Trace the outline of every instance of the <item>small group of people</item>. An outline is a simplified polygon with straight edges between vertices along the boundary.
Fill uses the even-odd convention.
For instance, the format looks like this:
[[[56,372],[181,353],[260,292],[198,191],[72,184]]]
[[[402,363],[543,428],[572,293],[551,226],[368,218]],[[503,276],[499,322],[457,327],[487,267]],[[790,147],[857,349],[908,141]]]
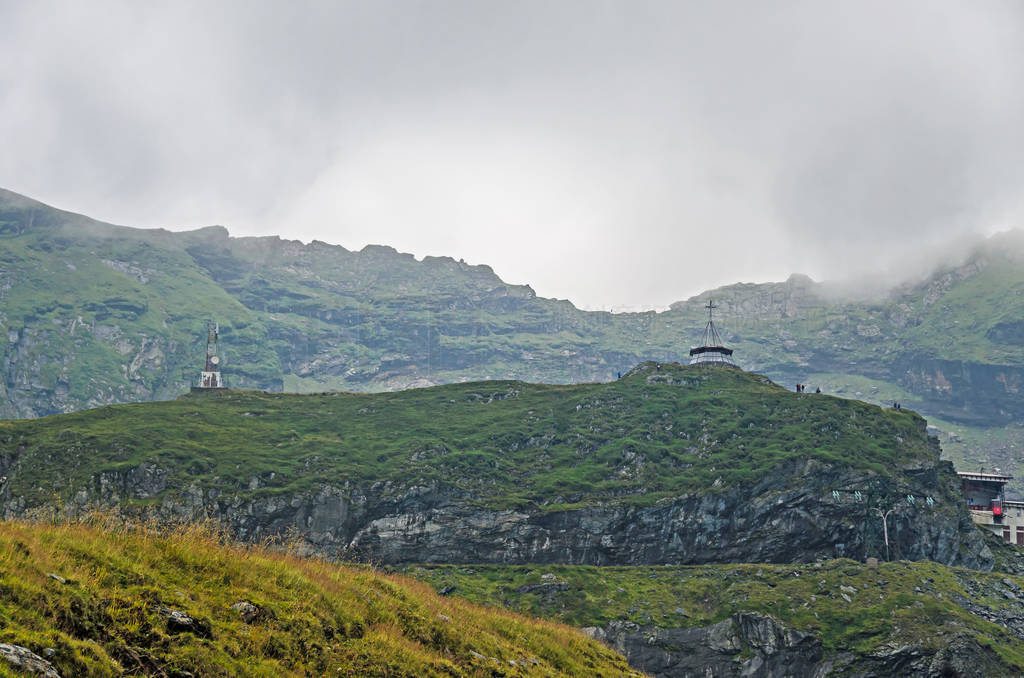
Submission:
[[[805,392],[806,385],[798,383],[796,385],[796,392],[801,393]],[[816,387],[814,392],[818,394],[822,393],[820,387]]]
[[[893,409],[900,410],[901,408],[901,403],[897,401],[895,401],[894,400]]]

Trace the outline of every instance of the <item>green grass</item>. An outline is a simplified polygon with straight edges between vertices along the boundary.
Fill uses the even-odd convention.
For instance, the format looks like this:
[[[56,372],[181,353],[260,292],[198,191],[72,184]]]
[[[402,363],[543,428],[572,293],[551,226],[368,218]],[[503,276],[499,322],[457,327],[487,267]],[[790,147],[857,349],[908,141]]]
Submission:
[[[295,493],[324,485],[364,487],[387,480],[395,490],[434,483],[455,486],[481,505],[500,507],[608,503],[649,504],[687,492],[712,492],[751,482],[785,461],[811,459],[881,475],[936,459],[937,450],[924,434],[925,421],[913,412],[887,410],[853,400],[789,392],[761,376],[731,369],[646,363],[614,383],[564,386],[505,381],[457,384],[393,393],[304,395],[231,391],[190,395],[171,401],[116,406],[40,419],[0,422],[0,453],[16,459],[7,490],[34,503],[69,500],[76,489],[105,471],[124,471],[149,462],[168,471],[168,492],[196,483],[207,487],[236,488],[244,495],[255,477],[262,493]]]
[[[816,635],[828,654],[851,652],[864,655],[891,644],[910,644],[940,650],[950,636],[965,633],[978,644],[991,644],[999,654],[1009,676],[1024,670],[1024,641],[1010,633],[1006,628],[970,613],[955,602],[955,596],[974,597],[976,602],[998,610],[1006,601],[993,590],[1006,575],[951,568],[927,561],[882,563],[876,570],[846,559],[801,565],[728,565],[645,567],[434,565],[404,567],[405,572],[436,587],[455,586],[455,594],[471,601],[557,620],[575,626],[604,626],[615,620],[628,620],[645,627],[679,628],[708,626],[742,611],[767,614],[789,627]],[[988,593],[971,595],[966,586],[973,585]]]
[[[620,656],[564,626],[437,596],[424,584],[402,577],[287,555],[264,548],[229,546],[217,533],[195,526],[175,532],[138,528],[52,525],[0,522],[0,641],[24,646],[42,656],[47,647],[56,651],[51,659],[63,676],[174,675],[174,670],[204,676],[416,676],[634,676]],[[162,606],[177,609],[208,626],[210,634],[173,631],[157,610]],[[247,624],[231,606],[241,600],[257,605],[264,614]],[[0,662],[0,676],[13,675],[5,663]]]
[[[1021,463],[1021,452],[1024,448],[1024,426],[1019,422],[1001,426],[979,426],[951,421],[929,414],[927,424],[935,429],[942,448],[942,457],[953,462],[958,470],[982,470],[1007,473],[1016,477],[1007,486],[1013,497],[1020,497],[1024,492],[1024,467]],[[904,407],[914,406],[918,401],[918,397],[890,382],[856,375],[836,373],[811,373],[806,378],[807,383],[821,386],[826,393],[856,399],[886,407],[890,406],[894,400],[902,402]]]
[[[1022,346],[1005,345],[990,340],[986,334],[992,327],[1005,320],[1019,321],[1024,315],[1024,282],[1019,261],[1001,260],[995,255],[992,262],[984,270],[952,287],[924,312],[921,323],[908,334],[911,341],[947,359],[962,359],[999,364],[1019,364],[1022,359]]]

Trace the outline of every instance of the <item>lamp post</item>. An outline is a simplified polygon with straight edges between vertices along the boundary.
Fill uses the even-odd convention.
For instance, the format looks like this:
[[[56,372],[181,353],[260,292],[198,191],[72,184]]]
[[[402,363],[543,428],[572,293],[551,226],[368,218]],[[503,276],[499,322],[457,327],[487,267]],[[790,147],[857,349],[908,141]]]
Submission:
[[[895,507],[883,512],[881,508],[876,508],[874,509],[882,519],[883,525],[883,533],[886,552],[886,561],[889,562],[890,558],[888,537],[887,524],[887,518],[895,509]]]

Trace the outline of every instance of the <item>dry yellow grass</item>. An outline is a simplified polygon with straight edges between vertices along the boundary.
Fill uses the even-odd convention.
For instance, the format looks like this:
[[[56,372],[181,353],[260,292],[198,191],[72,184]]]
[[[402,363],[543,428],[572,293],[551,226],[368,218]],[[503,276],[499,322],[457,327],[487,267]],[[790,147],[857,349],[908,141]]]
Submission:
[[[404,577],[292,555],[266,546],[237,546],[211,527],[191,525],[174,530],[126,525],[99,517],[88,524],[0,523],[0,641],[25,646],[39,654],[52,647],[52,661],[64,676],[174,675],[229,676],[635,676],[621,657],[568,627],[437,595],[427,585]],[[178,609],[209,627],[210,634],[172,631],[158,608]],[[231,605],[246,600],[262,609],[262,618],[247,624]],[[9,675],[9,669],[0,662],[0,675]]]

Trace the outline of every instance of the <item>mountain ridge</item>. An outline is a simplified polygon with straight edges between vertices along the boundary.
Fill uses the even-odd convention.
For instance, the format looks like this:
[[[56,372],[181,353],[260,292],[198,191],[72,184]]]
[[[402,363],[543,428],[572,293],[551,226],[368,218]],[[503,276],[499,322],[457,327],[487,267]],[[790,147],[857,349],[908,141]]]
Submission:
[[[320,247],[350,254],[380,253],[409,259],[417,263],[445,262],[454,263],[492,273],[494,269],[486,263],[468,264],[445,255],[425,255],[417,259],[415,254],[401,251],[389,245],[369,243],[358,249],[349,249],[343,245],[315,239],[306,242],[299,239],[283,238],[279,235],[243,236],[232,235],[227,227],[217,224],[173,231],[163,227],[137,228],[99,220],[81,213],[56,207],[19,193],[0,187],[0,205],[13,206],[56,213],[68,219],[89,225],[168,236],[176,234],[191,235],[202,238],[211,237],[218,240],[232,240],[242,242],[270,242],[308,247]],[[871,296],[897,296],[902,292],[911,289],[936,273],[956,268],[979,256],[1009,252],[1024,253],[1024,228],[997,232],[985,237],[978,236],[968,241],[969,252],[943,250],[942,254],[933,256],[935,263],[926,267],[920,276],[885,284],[881,287],[872,288]],[[670,303],[669,308],[680,307],[732,289],[766,286],[774,287],[799,285],[819,288],[822,295],[857,300],[856,288],[869,281],[859,278],[819,281],[804,273],[793,272],[785,280],[773,281],[731,283],[708,289]],[[528,284],[516,285],[505,282],[495,275],[496,281],[505,285],[533,290]],[[568,299],[550,297],[550,301],[565,302],[582,311]],[[630,312],[649,313],[654,309],[643,309]],[[51,225],[65,225],[46,220]]]
[[[224,370],[229,386],[309,392],[331,390],[382,391],[470,380],[505,378],[556,383],[606,381],[644,360],[677,361],[699,335],[707,316],[702,304],[714,294],[723,335],[742,365],[784,384],[819,382],[823,388],[879,403],[897,400],[924,413],[941,429],[944,447],[957,463],[1017,469],[1015,446],[1024,446],[1024,432],[1014,426],[1024,418],[1024,249],[1020,233],[997,236],[923,280],[895,290],[889,299],[837,301],[832,287],[795,274],[785,282],[729,285],[674,303],[669,311],[618,314],[579,310],[569,302],[538,297],[530,287],[506,284],[485,264],[470,266],[446,257],[415,258],[386,246],[368,246],[358,253],[316,241],[307,245],[275,237],[233,238],[222,226],[181,232],[111,226],[6,192],[0,194],[0,333],[9,340],[0,344],[0,417],[32,417],[112,403],[171,398],[186,389],[202,363],[205,320],[221,322]]]

